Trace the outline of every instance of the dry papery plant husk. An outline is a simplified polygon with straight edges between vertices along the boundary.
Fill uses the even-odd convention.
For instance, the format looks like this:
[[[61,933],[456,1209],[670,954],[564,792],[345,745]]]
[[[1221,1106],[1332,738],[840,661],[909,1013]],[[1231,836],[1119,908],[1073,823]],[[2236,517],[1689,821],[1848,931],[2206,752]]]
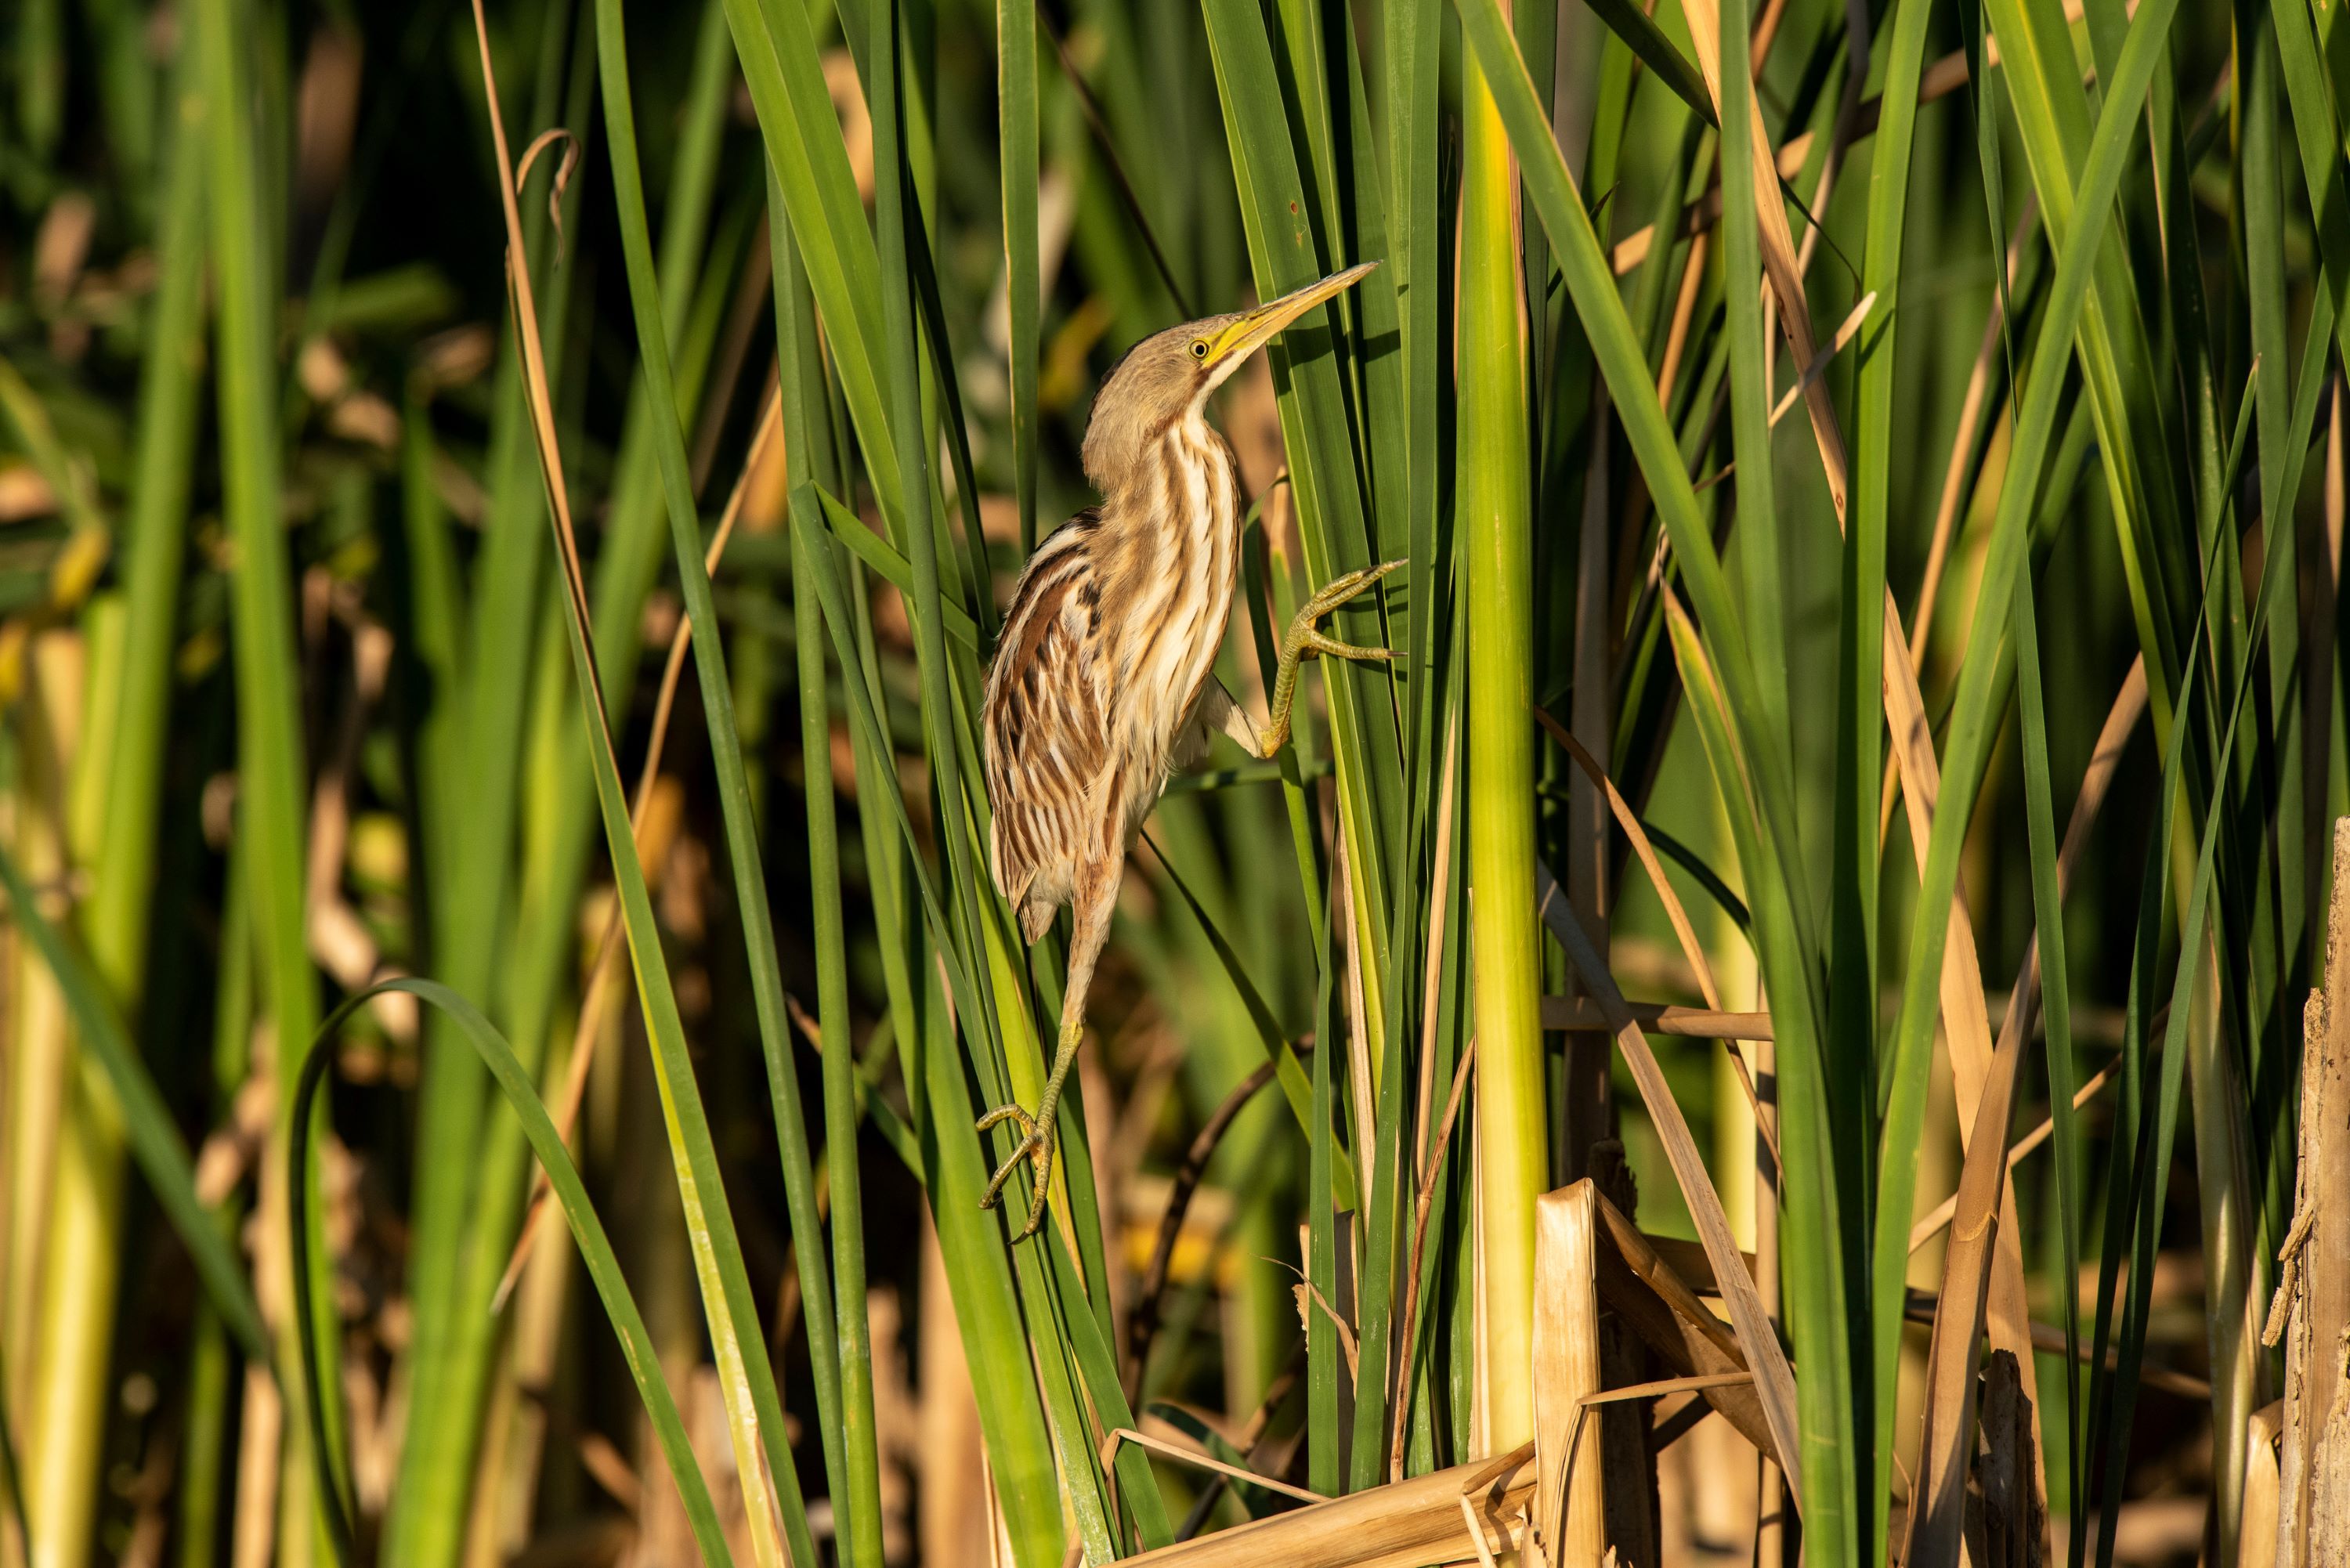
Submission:
[[[1537,1204],[1537,1311],[1532,1367],[1539,1420],[1535,1439],[1506,1453],[1304,1507],[1131,1559],[1156,1568],[1264,1568],[1268,1564],[1315,1564],[1319,1568],[1404,1568],[1408,1565],[1475,1562],[1491,1568],[1505,1552],[1559,1565],[1610,1562],[1597,1407],[1609,1403],[1681,1397],[1706,1401],[1774,1463],[1779,1457],[1737,1336],[1699,1298],[1715,1284],[1702,1248],[1646,1236],[1586,1179],[1544,1196]],[[1603,1303],[1677,1376],[1613,1389],[1603,1387],[1599,1315]],[[1693,1286],[1667,1253],[1698,1274]]]
[[[2286,1355],[2284,1397],[2254,1414],[2249,1423],[2241,1563],[2245,1568],[2290,1568],[2340,1562],[2350,1556],[2350,1375],[2341,1349],[2350,1335],[2350,1215],[2344,1214],[2339,1197],[2350,1184],[2350,818],[2336,821],[2324,985],[2306,1002],[2295,1220],[2281,1249],[2282,1274],[2262,1338],[2268,1346],[2282,1344]]]

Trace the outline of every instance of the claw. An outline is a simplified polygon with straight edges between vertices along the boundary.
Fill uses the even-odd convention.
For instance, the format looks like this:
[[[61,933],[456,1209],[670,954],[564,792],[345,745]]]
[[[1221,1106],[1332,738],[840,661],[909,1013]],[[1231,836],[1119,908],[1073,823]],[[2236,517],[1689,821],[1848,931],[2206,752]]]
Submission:
[[[1045,1213],[1055,1148],[1052,1121],[1040,1119],[1016,1105],[1007,1105],[993,1109],[976,1122],[976,1129],[983,1133],[1007,1122],[1016,1126],[1022,1135],[1019,1144],[993,1174],[981,1199],[982,1210],[993,1209],[1000,1200],[1003,1189],[1024,1160],[1033,1162],[1032,1206],[1027,1220],[1014,1240],[1024,1240],[1038,1231]]]
[[[1405,565],[1405,561],[1397,559],[1347,573],[1326,584],[1310,598],[1307,607],[1308,618],[1315,618],[1356,597]]]
[[[1298,657],[1318,654],[1367,661],[1389,660],[1402,657],[1399,650],[1348,643],[1323,632],[1315,623],[1353,598],[1359,596],[1407,564],[1399,558],[1344,574],[1315,592],[1293,618],[1290,639]]]
[[[1308,655],[1324,655],[1364,661],[1389,661],[1404,657],[1399,650],[1352,644],[1324,633],[1315,623],[1406,565],[1399,558],[1347,573],[1314,593],[1292,618],[1283,640],[1269,722],[1258,734],[1257,755],[1270,760],[1287,741],[1298,669]]]
[[[1007,1104],[987,1113],[975,1123],[975,1129],[983,1133],[1006,1122],[1017,1122],[1024,1137],[1033,1132],[1035,1120],[1022,1107],[1015,1104]]]
[[[1403,650],[1381,647],[1371,647],[1351,644],[1336,639],[1315,628],[1308,628],[1301,643],[1304,650],[1346,659],[1368,661],[1391,660],[1404,657]]]
[[[1403,560],[1394,560],[1344,574],[1313,594],[1292,619],[1293,634],[1302,634],[1301,640],[1309,641],[1320,634],[1315,630],[1315,622],[1363,594],[1406,564]]]

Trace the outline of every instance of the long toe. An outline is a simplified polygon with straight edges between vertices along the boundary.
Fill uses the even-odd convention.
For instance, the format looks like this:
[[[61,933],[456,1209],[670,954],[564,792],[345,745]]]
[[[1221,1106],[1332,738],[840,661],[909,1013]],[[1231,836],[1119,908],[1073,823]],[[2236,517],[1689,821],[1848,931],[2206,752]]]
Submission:
[[[994,1209],[1000,1199],[1002,1190],[1012,1170],[1018,1162],[1016,1155],[994,1172],[983,1194],[979,1206],[983,1210]]]
[[[1374,580],[1369,570],[1360,570],[1348,573],[1326,584],[1311,597],[1305,610],[1309,618],[1317,618],[1346,603],[1358,595]]]
[[[1046,1214],[1052,1161],[1049,1153],[1040,1152],[1036,1158],[1032,1205],[1029,1216],[1020,1233],[1019,1239],[1024,1240],[1035,1235],[1040,1229]]]
[[[1382,647],[1356,645],[1344,642],[1315,630],[1309,633],[1305,645],[1314,651],[1329,656],[1357,660],[1371,661],[1394,659],[1403,656],[1400,650]]]
[[[1368,567],[1347,572],[1326,585],[1313,598],[1314,605],[1323,611],[1336,607],[1360,595],[1407,564],[1403,559],[1394,559]]]
[[[1024,1108],[1015,1104],[1009,1104],[993,1108],[974,1122],[975,1130],[984,1133],[1006,1122],[1015,1122],[1024,1140],[1034,1134],[1035,1121]]]
[[[1000,1199],[1003,1189],[1024,1159],[1029,1158],[1033,1150],[1034,1142],[1033,1136],[1024,1138],[1020,1144],[995,1171],[983,1195],[980,1207],[983,1210],[993,1208]]]

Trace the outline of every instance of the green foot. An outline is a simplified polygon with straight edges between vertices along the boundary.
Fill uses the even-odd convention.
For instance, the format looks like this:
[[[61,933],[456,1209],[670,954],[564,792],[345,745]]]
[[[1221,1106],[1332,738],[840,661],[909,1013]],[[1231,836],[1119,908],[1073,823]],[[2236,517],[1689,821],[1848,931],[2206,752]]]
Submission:
[[[1350,644],[1322,632],[1315,623],[1339,607],[1364,593],[1406,564],[1400,559],[1345,574],[1316,591],[1294,616],[1282,643],[1268,727],[1259,734],[1259,756],[1271,759],[1287,741],[1298,669],[1305,656],[1318,654],[1361,661],[1390,660],[1403,657],[1402,650]]]
[[[1024,1159],[1033,1161],[1033,1199],[1030,1215],[1015,1240],[1026,1240],[1039,1230],[1045,1218],[1055,1149],[1054,1108],[1050,1096],[1035,1116],[1017,1105],[1000,1106],[979,1119],[975,1125],[982,1134],[1007,1122],[1016,1125],[1022,1135],[1021,1142],[991,1179],[980,1203],[983,1210],[992,1209],[999,1202],[1003,1188]]]

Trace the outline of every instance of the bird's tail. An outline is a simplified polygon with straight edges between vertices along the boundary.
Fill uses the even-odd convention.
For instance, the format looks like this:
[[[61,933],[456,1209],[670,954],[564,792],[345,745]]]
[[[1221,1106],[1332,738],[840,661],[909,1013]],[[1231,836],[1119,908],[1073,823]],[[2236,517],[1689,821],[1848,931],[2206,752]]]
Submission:
[[[1024,897],[1018,901],[1018,918],[1024,941],[1033,946],[1051,926],[1057,911],[1055,906],[1042,899]]]
[[[1024,941],[1032,946],[1050,926],[1057,910],[1051,901],[1032,896],[1038,875],[1035,867],[1025,867],[1015,883],[1006,876],[1003,841],[1003,819],[999,814],[991,820],[989,840],[991,875],[1000,893],[1014,905]]]

